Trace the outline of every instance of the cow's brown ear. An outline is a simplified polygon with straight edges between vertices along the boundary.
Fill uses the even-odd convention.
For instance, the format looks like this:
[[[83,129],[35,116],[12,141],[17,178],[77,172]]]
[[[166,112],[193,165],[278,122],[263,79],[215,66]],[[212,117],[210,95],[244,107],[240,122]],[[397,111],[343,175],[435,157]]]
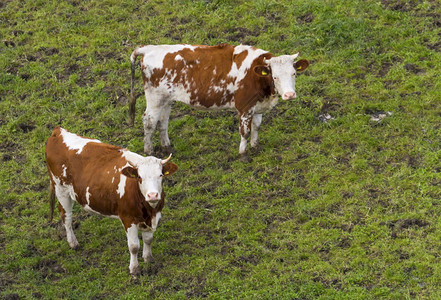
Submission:
[[[176,172],[178,170],[178,166],[175,164],[171,162],[169,162],[164,165],[162,170],[163,176],[169,176]]]
[[[295,68],[297,72],[302,72],[307,69],[309,65],[309,61],[305,59],[302,59],[294,63],[294,68]]]
[[[121,171],[123,175],[124,175],[130,178],[139,178],[138,172],[137,169],[130,166],[126,167]]]
[[[266,77],[271,75],[271,71],[270,68],[264,65],[259,65],[254,68],[254,72],[260,77]]]

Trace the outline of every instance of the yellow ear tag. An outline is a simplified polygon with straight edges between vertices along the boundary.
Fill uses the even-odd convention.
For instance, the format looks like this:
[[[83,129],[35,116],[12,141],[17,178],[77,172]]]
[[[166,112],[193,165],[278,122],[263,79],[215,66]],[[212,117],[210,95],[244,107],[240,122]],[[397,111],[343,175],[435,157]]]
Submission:
[[[300,66],[296,69],[299,70],[303,69],[302,68],[302,66]]]
[[[268,75],[268,73],[266,71],[262,70],[261,74],[264,76]]]
[[[163,174],[165,175],[169,175],[169,171],[167,171]]]

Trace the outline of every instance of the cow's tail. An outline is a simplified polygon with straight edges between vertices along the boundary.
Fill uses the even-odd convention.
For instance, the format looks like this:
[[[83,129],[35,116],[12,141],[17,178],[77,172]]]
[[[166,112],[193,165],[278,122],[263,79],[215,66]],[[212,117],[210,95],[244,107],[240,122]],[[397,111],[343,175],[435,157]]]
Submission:
[[[49,218],[49,222],[52,222],[53,218],[53,214],[55,202],[55,190],[53,182],[51,181],[49,189],[50,193],[50,207]]]
[[[136,102],[136,98],[134,94],[134,90],[135,72],[135,68],[136,58],[141,54],[138,52],[139,48],[136,48],[132,53],[130,58],[131,62],[131,87],[130,92],[129,113],[129,125],[132,126],[134,125],[135,112]]]

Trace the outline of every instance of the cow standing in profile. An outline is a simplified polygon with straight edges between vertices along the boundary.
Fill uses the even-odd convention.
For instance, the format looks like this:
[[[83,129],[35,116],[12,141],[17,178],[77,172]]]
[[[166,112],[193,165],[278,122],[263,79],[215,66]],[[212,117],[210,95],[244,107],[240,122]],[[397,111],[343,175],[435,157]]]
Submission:
[[[210,110],[230,109],[237,110],[239,119],[241,140],[239,150],[240,158],[245,161],[249,159],[246,154],[247,146],[247,139],[251,136],[251,147],[257,146],[258,140],[258,129],[262,120],[262,113],[269,110],[277,104],[279,94],[284,101],[296,98],[295,85],[295,77],[298,72],[302,72],[309,66],[309,62],[304,59],[296,61],[299,54],[275,56],[268,52],[251,46],[222,44],[217,46],[191,45],[149,45],[136,48],[131,55],[131,92],[129,112],[129,121],[133,126],[136,101],[134,94],[134,78],[136,57],[141,56],[141,65],[144,88],[147,105],[143,120],[145,134],[144,141],[144,152],[150,156],[153,152],[152,135],[158,125],[161,146],[167,151],[172,151],[168,134],[168,125],[171,108],[173,101],[179,101],[198,108]]]
[[[97,140],[85,138],[69,132],[62,128],[56,127],[47,141],[46,150],[46,158],[51,184],[51,206],[50,219],[52,219],[55,194],[59,202],[59,208],[66,231],[68,244],[75,250],[79,245],[72,228],[72,209],[74,201],[78,202],[86,211],[120,219],[126,231],[129,250],[131,255],[129,268],[131,275],[136,276],[138,272],[138,261],[137,256],[139,248],[138,230],[142,231],[142,236],[144,244],[142,257],[147,262],[152,260],[151,244],[155,230],[161,217],[161,211],[164,206],[164,194],[162,190],[162,182],[163,176],[171,175],[177,170],[177,166],[169,161],[170,157],[164,160],[153,157],[144,157],[125,149],[103,143]]]

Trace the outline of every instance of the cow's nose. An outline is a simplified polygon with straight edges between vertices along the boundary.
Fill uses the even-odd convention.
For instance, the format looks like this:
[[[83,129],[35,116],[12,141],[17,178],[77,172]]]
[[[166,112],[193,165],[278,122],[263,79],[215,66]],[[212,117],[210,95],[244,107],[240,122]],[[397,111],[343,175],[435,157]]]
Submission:
[[[159,199],[159,193],[155,192],[151,192],[153,193],[148,193],[147,196],[148,200],[151,201],[158,201]]]
[[[287,93],[284,93],[282,98],[284,99],[282,100],[290,100],[296,98],[296,96],[295,92],[286,92]]]

